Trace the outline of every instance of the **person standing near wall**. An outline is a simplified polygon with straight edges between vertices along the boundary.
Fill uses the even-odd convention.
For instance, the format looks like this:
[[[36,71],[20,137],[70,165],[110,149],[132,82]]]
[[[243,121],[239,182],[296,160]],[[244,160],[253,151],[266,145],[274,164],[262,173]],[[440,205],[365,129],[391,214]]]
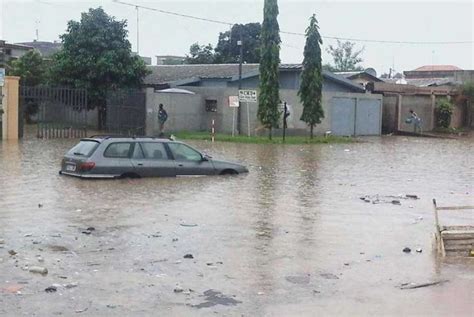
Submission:
[[[421,133],[421,119],[412,109],[408,112],[410,112],[410,118],[409,118],[412,124],[413,122],[414,128],[414,133]]]
[[[160,135],[163,134],[164,130],[164,125],[168,118],[168,115],[165,109],[164,108],[163,104],[159,104],[159,110],[158,115],[159,127]]]

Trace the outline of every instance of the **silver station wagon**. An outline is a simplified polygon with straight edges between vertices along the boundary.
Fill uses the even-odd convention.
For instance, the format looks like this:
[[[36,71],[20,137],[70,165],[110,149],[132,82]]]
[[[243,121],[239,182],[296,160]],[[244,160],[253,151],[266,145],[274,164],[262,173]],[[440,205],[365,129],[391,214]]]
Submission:
[[[248,169],[240,164],[216,160],[199,152],[187,144],[173,140],[148,137],[126,137],[95,136],[83,139],[66,154],[62,161],[60,174],[85,178],[121,178],[160,177],[172,177],[184,175],[219,175],[247,173]]]

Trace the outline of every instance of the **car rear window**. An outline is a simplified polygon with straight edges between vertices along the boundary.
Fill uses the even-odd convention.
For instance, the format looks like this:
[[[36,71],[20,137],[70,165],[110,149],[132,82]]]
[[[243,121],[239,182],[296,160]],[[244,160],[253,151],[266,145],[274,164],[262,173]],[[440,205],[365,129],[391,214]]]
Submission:
[[[79,156],[90,157],[98,146],[99,144],[98,142],[90,140],[82,140],[67,153],[69,155],[75,155]]]
[[[168,155],[164,146],[162,143],[153,142],[145,142],[140,144],[144,154],[144,157],[148,159],[163,160],[169,160]]]

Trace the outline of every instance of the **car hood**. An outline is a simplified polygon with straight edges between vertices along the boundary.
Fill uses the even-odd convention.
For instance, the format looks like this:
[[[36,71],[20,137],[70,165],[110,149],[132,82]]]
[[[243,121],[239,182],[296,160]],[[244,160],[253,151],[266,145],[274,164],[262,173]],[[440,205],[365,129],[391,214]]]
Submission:
[[[230,162],[228,161],[211,159],[213,164],[216,169],[235,169],[238,173],[248,172],[248,170],[246,166],[242,164],[234,162]]]

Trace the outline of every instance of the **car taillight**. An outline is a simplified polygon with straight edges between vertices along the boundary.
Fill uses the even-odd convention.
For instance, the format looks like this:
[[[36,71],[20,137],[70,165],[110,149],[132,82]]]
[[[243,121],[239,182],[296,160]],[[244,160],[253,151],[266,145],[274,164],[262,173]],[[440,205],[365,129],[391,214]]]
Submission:
[[[95,162],[85,162],[80,165],[80,170],[83,171],[89,171],[95,167]]]

